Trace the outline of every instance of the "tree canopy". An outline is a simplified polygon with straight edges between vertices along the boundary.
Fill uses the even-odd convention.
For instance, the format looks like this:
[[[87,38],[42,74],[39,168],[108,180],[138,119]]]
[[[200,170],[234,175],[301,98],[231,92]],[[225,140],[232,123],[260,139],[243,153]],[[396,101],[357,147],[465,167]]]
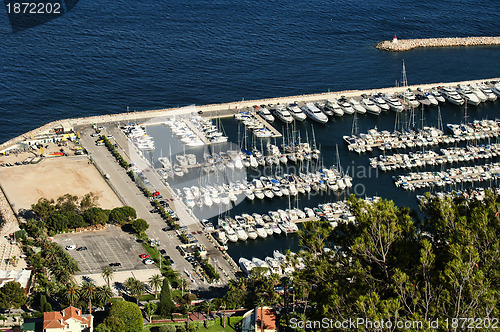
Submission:
[[[149,224],[143,219],[137,219],[133,221],[131,225],[135,233],[140,234],[141,234],[149,228]]]
[[[125,328],[121,331],[132,332],[142,332],[143,328],[143,320],[142,316],[141,311],[137,304],[129,302],[124,301],[120,301],[113,304],[110,310],[108,318],[112,317],[120,319],[124,324]]]
[[[11,309],[16,309],[21,307],[26,301],[25,291],[24,290],[19,282],[11,281],[6,283],[0,289],[0,307],[8,309],[10,314]]]

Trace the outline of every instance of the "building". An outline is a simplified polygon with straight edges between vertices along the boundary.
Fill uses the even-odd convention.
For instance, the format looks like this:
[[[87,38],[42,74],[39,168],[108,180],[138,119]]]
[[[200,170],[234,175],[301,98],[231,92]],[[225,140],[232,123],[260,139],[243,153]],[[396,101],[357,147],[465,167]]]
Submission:
[[[4,286],[5,284],[6,283],[12,281],[20,283],[21,287],[25,290],[25,294],[27,294],[29,290],[30,286],[31,276],[31,270],[24,269],[24,270],[17,271],[13,270],[5,271],[7,270],[0,270],[0,288]]]
[[[275,312],[273,308],[264,306],[265,307],[258,307],[249,311],[243,315],[243,319],[241,323],[241,332],[274,332],[279,331],[277,321],[277,317]],[[263,315],[262,327],[262,331],[261,328],[261,311]]]
[[[86,315],[82,315],[81,310],[77,308],[71,306],[61,311],[51,312],[44,312],[43,329],[44,332],[93,332],[93,316],[90,314]]]

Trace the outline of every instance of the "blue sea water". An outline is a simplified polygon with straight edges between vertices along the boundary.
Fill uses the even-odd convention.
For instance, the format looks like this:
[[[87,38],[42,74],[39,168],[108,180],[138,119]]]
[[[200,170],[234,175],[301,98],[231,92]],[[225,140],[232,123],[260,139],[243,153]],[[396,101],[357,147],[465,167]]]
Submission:
[[[449,48],[419,49],[402,53],[389,53],[373,48],[377,42],[389,39],[395,34],[400,38],[495,36],[500,32],[500,2],[480,3],[471,0],[415,1],[370,0],[359,2],[348,1],[276,0],[271,1],[219,0],[180,1],[80,0],[74,9],[65,15],[44,25],[12,34],[4,9],[0,9],[0,110],[2,117],[0,124],[0,143],[55,119],[125,112],[127,108],[141,110],[252,99],[354,89],[390,87],[401,77],[401,62],[405,60],[409,84],[414,84],[500,77],[500,47]],[[326,167],[334,163],[333,147],[339,143],[343,166],[368,166],[368,157],[349,154],[342,145],[341,136],[351,132],[352,117],[345,116],[326,126],[316,128],[317,139],[321,142]],[[367,195],[377,195],[396,200],[398,205],[416,206],[414,193],[404,193],[394,188],[389,173],[363,181]],[[260,241],[230,246],[230,254],[236,258],[249,252],[260,257],[270,254],[274,248],[296,248],[299,240],[282,237],[265,246]],[[236,206],[234,213],[258,212],[287,207],[288,201],[258,202]],[[387,114],[376,118],[368,116],[360,117],[360,132],[377,125],[381,129],[393,129],[395,115]],[[500,109],[498,102],[469,110],[471,117],[494,118]],[[463,109],[445,105],[442,110],[444,122],[458,122],[463,116]],[[435,125],[435,109],[424,113],[426,123]],[[223,120],[229,135],[236,141],[235,127]],[[300,205],[311,206],[329,198],[319,197]],[[311,130],[306,122],[301,131]],[[333,131],[340,133],[338,137],[331,139]]]
[[[410,84],[485,78],[500,76],[500,47],[454,48],[419,50],[398,54],[379,51],[373,47],[378,41],[390,39],[395,33],[401,38],[484,36],[496,35],[500,30],[500,4],[496,2],[484,3],[469,0],[445,1],[336,1],[270,1],[222,0],[178,1],[80,0],[74,9],[63,16],[44,25],[12,34],[4,8],[0,9],[0,110],[3,120],[0,124],[0,142],[53,120],[70,117],[123,112],[129,106],[133,111],[193,104],[201,104],[339,90],[383,87],[392,86],[400,77],[401,59],[405,59]]]

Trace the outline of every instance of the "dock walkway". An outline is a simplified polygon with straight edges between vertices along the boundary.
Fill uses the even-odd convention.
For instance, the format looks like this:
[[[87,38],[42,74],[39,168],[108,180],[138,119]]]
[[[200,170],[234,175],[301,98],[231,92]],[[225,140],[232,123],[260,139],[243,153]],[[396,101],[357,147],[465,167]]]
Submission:
[[[282,137],[282,135],[280,131],[279,131],[273,126],[265,120],[258,114],[256,112],[252,112],[252,115],[267,129],[272,133],[272,136],[270,136],[274,138],[278,138]]]

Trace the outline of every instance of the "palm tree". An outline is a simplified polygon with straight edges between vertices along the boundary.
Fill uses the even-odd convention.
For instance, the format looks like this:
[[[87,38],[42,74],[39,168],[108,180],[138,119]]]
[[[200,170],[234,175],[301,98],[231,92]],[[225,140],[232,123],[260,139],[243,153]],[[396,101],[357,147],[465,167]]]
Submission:
[[[186,323],[186,327],[188,327],[189,326],[190,312],[194,307],[190,302],[185,305],[185,306],[187,313]]]
[[[79,300],[80,290],[78,286],[78,285],[71,283],[65,288],[64,292],[64,296],[69,302],[72,307],[74,303],[74,302]]]
[[[81,290],[81,295],[83,298],[88,300],[89,306],[89,312],[91,315],[92,311],[92,299],[94,299],[96,295],[97,287],[92,283],[88,282],[84,282],[82,285]]]
[[[264,321],[263,311],[263,307],[265,303],[265,302],[264,298],[260,297],[258,300],[258,306],[260,306],[260,328],[262,332],[264,331],[263,321]]]
[[[188,285],[188,281],[186,279],[182,278],[181,278],[179,282],[179,285],[181,289],[181,297],[183,297],[183,293],[186,289]]]
[[[112,268],[107,267],[103,269],[101,273],[101,276],[106,280],[108,288],[110,288],[111,290],[110,284],[110,280],[112,280],[114,276],[114,272]]]
[[[207,311],[206,320],[206,326],[208,329],[208,320],[210,313],[210,311],[213,305],[212,301],[206,301],[206,307]]]
[[[95,299],[99,301],[101,303],[105,303],[106,301],[107,300],[113,296],[113,292],[112,291],[108,286],[104,285],[104,286],[97,287]]]
[[[163,281],[163,279],[161,275],[159,274],[158,274],[151,276],[149,279],[149,285],[154,291],[155,299],[157,299],[157,293],[160,288],[161,288]]]
[[[136,297],[136,302],[138,306],[139,303],[139,296],[143,294],[145,289],[144,284],[140,281],[134,278],[133,277],[134,281],[129,286],[129,290],[130,294]]]

